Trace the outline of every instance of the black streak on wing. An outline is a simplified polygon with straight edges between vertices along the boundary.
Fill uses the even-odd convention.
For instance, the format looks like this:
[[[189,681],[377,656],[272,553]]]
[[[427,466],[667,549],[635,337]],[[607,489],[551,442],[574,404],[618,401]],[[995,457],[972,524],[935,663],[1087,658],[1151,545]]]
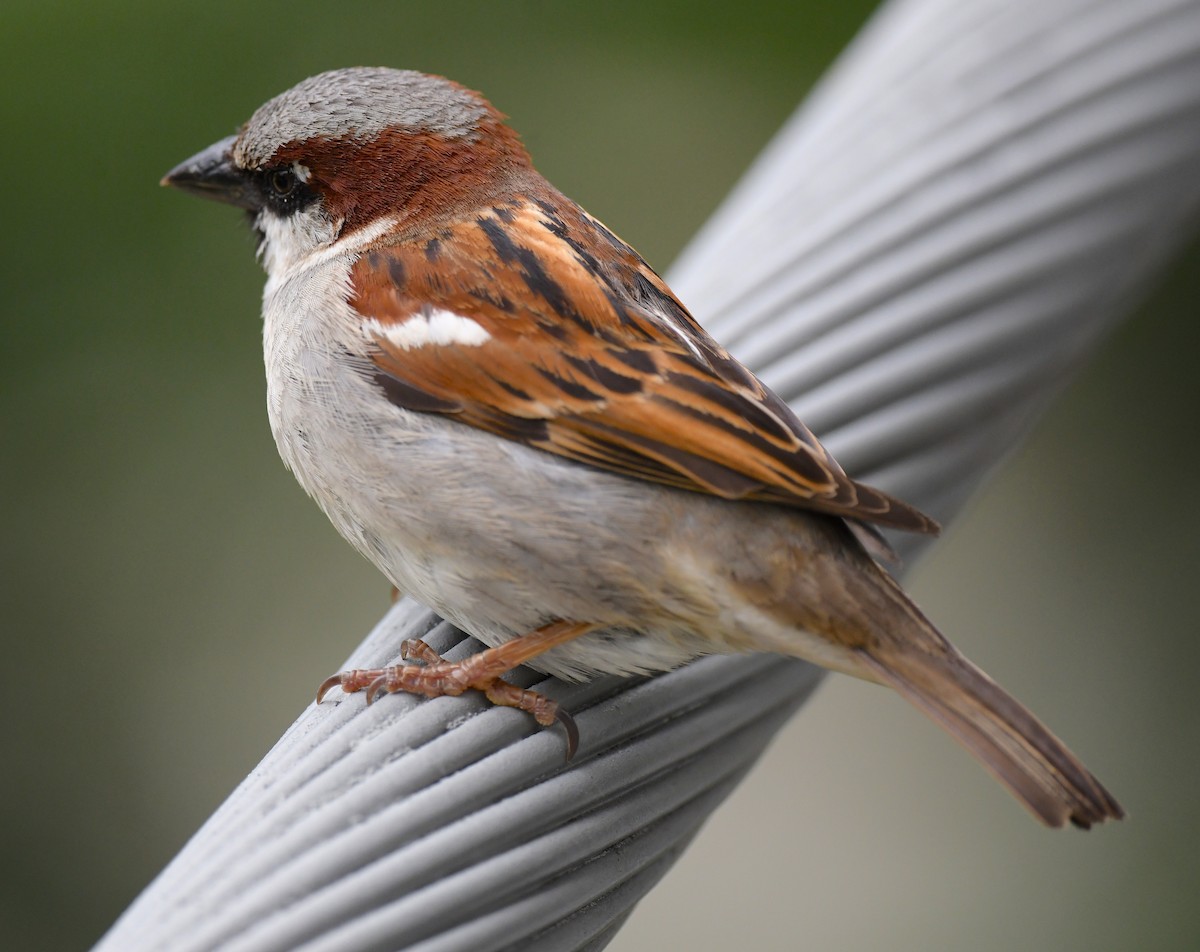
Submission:
[[[689,374],[671,373],[667,378],[669,383],[727,410],[736,417],[745,419],[749,425],[786,444],[796,443],[796,435],[776,417],[752,401],[724,387]]]
[[[491,378],[503,389],[518,399],[527,402],[532,399],[529,393],[510,383],[502,379],[496,378]]]
[[[564,393],[575,399],[591,401],[601,401],[605,397],[592,391],[583,385],[565,378],[545,368],[538,367],[537,370],[541,375]]]
[[[619,290],[613,280],[604,272],[595,256],[577,239],[573,237],[564,221],[557,215],[557,211],[547,203],[539,201],[537,203],[547,217],[542,224],[549,232],[569,246],[575,254],[581,265],[591,274],[601,280],[611,289],[615,291]]]
[[[558,219],[558,210],[556,206],[549,202],[543,199],[534,197],[534,203],[549,217],[556,220]]]
[[[572,306],[562,286],[547,274],[541,262],[533,251],[515,244],[502,226],[495,220],[482,217],[477,219],[477,223],[502,261],[519,263],[521,277],[530,291],[544,300],[557,315],[589,329],[591,325]]]
[[[748,370],[739,362],[733,358],[719,353],[711,349],[710,345],[705,345],[711,367],[721,376],[728,381],[737,383],[743,386],[754,388],[757,384],[756,380]]]
[[[476,222],[485,235],[500,258],[502,262],[510,263],[517,260],[517,248],[506,230],[500,226],[497,222],[486,217],[478,217]]]
[[[699,484],[710,487],[715,494],[732,499],[742,498],[762,488],[762,483],[735,471],[724,465],[685,450],[679,449],[649,438],[611,427],[589,418],[586,422],[586,429],[609,435],[611,439],[637,448],[651,457],[660,459],[694,479]]]
[[[469,296],[488,304],[505,313],[512,313],[514,308],[513,302],[506,296],[502,295],[496,295],[484,288],[470,288],[465,290]]]
[[[599,221],[584,213],[585,218],[597,231],[614,249],[624,252],[630,252],[632,249]]]
[[[657,373],[657,367],[652,355],[646,351],[629,349],[608,348],[606,352],[631,368],[641,374],[652,375]]]
[[[772,411],[782,418],[787,418],[793,415],[791,408],[772,390],[763,387],[762,401],[768,409]],[[812,448],[820,453],[824,452],[818,440],[801,422],[793,432],[794,436]],[[833,466],[840,471],[840,467]]]
[[[707,414],[701,409],[660,396],[660,400],[683,413],[701,420],[707,425],[727,433],[737,441],[780,463],[783,470],[797,474],[803,480],[816,486],[831,486],[830,474],[810,454],[780,447],[770,442],[758,432],[744,430],[724,419]]]
[[[589,358],[580,358],[567,353],[566,358],[571,364],[596,381],[612,393],[627,394],[640,392],[642,388],[642,380],[636,376],[621,374]]]
[[[492,412],[480,408],[479,421],[485,429],[515,442],[530,445],[547,444],[549,440],[549,429],[546,420],[535,417],[522,417],[509,414]]]
[[[389,401],[402,408],[417,412],[446,413],[458,413],[463,409],[458,403],[441,399],[430,394],[385,371],[377,371],[373,376],[373,380],[382,388]]]

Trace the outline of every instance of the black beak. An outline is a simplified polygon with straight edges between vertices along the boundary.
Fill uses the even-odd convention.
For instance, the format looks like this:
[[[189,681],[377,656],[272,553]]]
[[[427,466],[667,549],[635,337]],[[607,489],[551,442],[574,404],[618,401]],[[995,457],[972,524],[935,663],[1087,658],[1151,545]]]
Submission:
[[[164,176],[159,184],[172,187],[206,198],[254,211],[261,207],[260,193],[249,175],[234,165],[232,158],[232,148],[237,136],[231,136],[212,145],[175,167]]]

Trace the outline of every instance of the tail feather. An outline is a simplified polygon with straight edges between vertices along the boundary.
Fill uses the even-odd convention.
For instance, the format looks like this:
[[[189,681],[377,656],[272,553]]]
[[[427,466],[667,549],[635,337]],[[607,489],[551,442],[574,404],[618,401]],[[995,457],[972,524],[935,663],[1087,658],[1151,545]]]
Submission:
[[[1085,829],[1096,823],[1125,816],[1123,808],[1080,761],[1034,715],[947,643],[948,654],[940,655],[906,651],[900,658],[889,652],[886,663],[861,648],[857,653],[876,679],[894,689],[952,735],[1046,825],[1059,828],[1068,821]]]

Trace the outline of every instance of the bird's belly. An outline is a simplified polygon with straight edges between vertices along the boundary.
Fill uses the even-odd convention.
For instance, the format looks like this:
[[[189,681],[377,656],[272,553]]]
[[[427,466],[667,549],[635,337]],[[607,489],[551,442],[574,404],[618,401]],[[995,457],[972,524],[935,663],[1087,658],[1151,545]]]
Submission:
[[[707,597],[696,579],[667,580],[659,567],[669,516],[652,505],[659,488],[603,473],[490,435],[449,419],[394,407],[358,361],[309,349],[301,353],[268,355],[268,406],[272,431],[282,459],[344,537],[397,586],[488,644],[496,644],[559,618],[600,623],[607,628],[545,655],[535,666],[568,677],[664,670],[721,647],[695,632]]]

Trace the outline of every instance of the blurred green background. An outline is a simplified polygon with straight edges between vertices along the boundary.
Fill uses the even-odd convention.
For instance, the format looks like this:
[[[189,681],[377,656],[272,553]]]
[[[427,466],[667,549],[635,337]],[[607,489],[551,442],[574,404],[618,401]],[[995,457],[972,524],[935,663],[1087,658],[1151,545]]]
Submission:
[[[4,503],[0,597],[6,710],[0,797],[0,948],[79,949],[94,941],[269,747],[387,606],[387,584],[337,538],[278,462],[263,410],[258,303],[263,278],[239,214],[157,188],[163,171],[234,128],[267,98],[320,69],[365,63],[439,71],[484,92],[513,119],[544,173],[664,268],[865,19],[873,3],[711,3],[318,3],[78,4],[8,0],[0,17],[4,177],[0,496]],[[771,949],[1195,949],[1200,943],[1198,617],[1197,384],[1200,254],[1193,248],[1153,299],[1109,343],[1012,462],[915,575],[915,593],[942,628],[1067,739],[1131,809],[1130,822],[1087,835],[1043,832],[950,742],[882,690],[831,679],[618,938],[611,948]]]

